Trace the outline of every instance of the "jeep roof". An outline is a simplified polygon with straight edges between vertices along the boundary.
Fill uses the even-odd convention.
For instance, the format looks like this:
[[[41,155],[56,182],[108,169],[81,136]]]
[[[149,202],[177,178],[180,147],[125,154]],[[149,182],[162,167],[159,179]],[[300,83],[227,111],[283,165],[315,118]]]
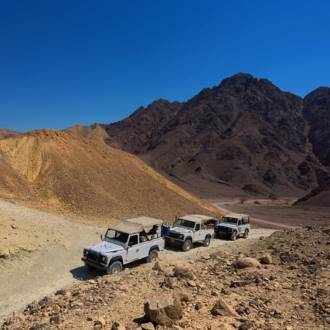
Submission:
[[[187,215],[179,217],[178,218],[180,219],[192,221],[196,223],[203,223],[214,219],[214,217],[202,215],[194,214],[192,215]]]
[[[149,217],[137,217],[139,218],[126,219],[116,225],[111,227],[112,229],[125,233],[130,234],[142,232],[143,230],[147,232],[151,230],[156,224],[156,226],[160,226],[164,223],[163,222],[162,220]]]
[[[227,218],[242,219],[249,218],[249,215],[245,214],[234,213],[230,213],[228,214],[227,214],[223,217]]]

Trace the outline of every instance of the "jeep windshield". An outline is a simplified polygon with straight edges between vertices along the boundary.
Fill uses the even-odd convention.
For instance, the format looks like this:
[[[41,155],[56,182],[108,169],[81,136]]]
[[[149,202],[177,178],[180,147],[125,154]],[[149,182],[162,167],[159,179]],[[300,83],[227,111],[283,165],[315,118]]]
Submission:
[[[189,220],[181,219],[180,218],[175,221],[174,226],[185,227],[190,229],[194,229],[195,226],[195,222]]]
[[[239,220],[235,218],[225,217],[223,219],[224,223],[228,223],[235,224],[237,225],[238,221]]]
[[[112,229],[108,229],[105,235],[105,239],[114,243],[121,244],[126,244],[128,240],[129,234],[117,231]]]

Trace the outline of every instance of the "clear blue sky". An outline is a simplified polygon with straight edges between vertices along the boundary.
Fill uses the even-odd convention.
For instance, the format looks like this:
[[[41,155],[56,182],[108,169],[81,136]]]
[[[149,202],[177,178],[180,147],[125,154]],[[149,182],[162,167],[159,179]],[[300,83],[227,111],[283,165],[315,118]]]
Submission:
[[[2,0],[0,6],[0,126],[21,130],[44,127],[51,128],[64,128],[76,123],[89,124],[96,122],[108,123],[123,118],[141,105],[146,105],[156,99],[186,100],[203,88],[216,85],[224,78],[238,72],[247,72],[259,77],[266,77],[283,89],[302,95],[321,85],[330,86],[330,1],[276,0],[272,1],[250,0],[225,1],[189,0],[74,1],[50,0],[9,1]]]

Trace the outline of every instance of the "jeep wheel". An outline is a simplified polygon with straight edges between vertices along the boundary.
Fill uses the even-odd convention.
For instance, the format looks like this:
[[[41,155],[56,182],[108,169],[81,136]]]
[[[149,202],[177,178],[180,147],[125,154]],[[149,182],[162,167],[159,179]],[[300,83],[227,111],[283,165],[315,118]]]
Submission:
[[[235,231],[234,230],[231,234],[230,238],[233,242],[234,241],[237,239],[237,232]]]
[[[247,228],[244,233],[243,238],[247,239],[248,237],[249,231]]]
[[[192,241],[189,239],[188,239],[183,243],[182,248],[182,250],[185,251],[189,251],[191,249],[192,245]]]
[[[110,264],[110,265],[107,269],[107,274],[115,274],[121,272],[123,268],[122,262],[120,261],[114,261],[114,262]]]
[[[209,236],[207,236],[204,241],[204,243],[203,243],[205,247],[208,247],[209,246],[211,241],[211,237]]]
[[[147,258],[147,262],[150,263],[154,261],[158,258],[158,251],[156,250],[151,250],[149,253],[148,257]]]

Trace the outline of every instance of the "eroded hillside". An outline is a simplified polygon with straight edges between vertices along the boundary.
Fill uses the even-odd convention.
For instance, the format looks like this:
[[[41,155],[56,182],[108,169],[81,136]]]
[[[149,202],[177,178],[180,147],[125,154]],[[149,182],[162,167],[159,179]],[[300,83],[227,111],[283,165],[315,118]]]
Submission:
[[[11,137],[0,141],[0,193],[2,197],[18,199],[44,207],[95,217],[105,217],[109,220],[135,216],[145,214],[170,220],[177,214],[196,212],[208,213],[216,211],[212,207],[193,196],[164,178],[139,159],[129,154],[114,148],[94,139],[79,138],[72,134],[64,132],[42,130]]]

